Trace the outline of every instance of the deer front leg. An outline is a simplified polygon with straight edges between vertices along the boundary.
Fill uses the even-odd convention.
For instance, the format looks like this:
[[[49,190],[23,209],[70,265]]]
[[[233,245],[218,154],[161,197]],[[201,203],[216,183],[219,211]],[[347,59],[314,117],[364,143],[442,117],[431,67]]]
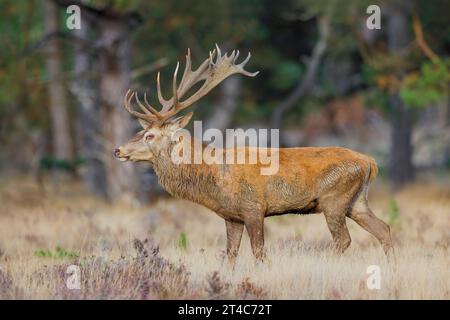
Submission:
[[[249,219],[245,221],[245,225],[250,238],[251,245],[252,251],[257,260],[263,261],[264,257],[264,217],[257,216]]]
[[[238,222],[229,220],[225,220],[226,225],[227,241],[227,254],[229,262],[234,265],[239,249],[241,241],[243,230],[244,225],[242,222]]]

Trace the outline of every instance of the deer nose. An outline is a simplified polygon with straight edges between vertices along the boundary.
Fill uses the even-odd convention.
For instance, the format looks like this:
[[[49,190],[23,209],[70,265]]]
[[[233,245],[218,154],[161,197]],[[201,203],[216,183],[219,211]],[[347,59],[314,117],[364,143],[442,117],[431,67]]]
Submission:
[[[113,150],[113,153],[114,157],[117,157],[115,158],[119,157],[120,153],[120,149],[118,148],[117,148]]]

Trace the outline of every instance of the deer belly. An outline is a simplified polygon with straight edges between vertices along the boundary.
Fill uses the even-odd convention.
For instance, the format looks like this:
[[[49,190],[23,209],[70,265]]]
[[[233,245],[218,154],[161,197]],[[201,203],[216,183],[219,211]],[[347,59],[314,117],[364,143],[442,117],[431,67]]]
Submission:
[[[266,211],[269,215],[289,213],[307,213],[317,205],[313,200],[312,190],[302,187],[302,183],[299,181],[288,180],[282,177],[272,177],[267,183],[265,187],[265,193]]]
[[[271,216],[289,214],[308,214],[317,213],[318,211],[318,204],[317,200],[312,200],[314,201],[311,201],[305,205],[291,205],[293,204],[282,206],[275,206],[271,208],[268,208],[267,212],[265,216]]]

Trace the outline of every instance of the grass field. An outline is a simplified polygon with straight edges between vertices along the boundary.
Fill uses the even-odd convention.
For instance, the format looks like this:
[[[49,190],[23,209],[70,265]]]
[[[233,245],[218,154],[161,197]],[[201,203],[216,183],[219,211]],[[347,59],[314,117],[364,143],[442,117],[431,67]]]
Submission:
[[[112,205],[89,196],[79,185],[70,182],[54,191],[43,193],[32,180],[26,178],[0,179],[0,299],[139,299],[192,298],[357,299],[450,299],[450,183],[447,175],[439,180],[423,177],[416,183],[393,195],[383,182],[376,182],[370,193],[370,204],[376,214],[391,225],[397,256],[397,268],[387,265],[382,250],[373,237],[350,220],[348,224],[353,243],[343,256],[336,256],[331,249],[331,237],[322,215],[272,217],[265,220],[267,261],[263,264],[255,262],[251,254],[248,237],[244,235],[239,257],[234,269],[224,261],[225,229],[223,220],[210,211],[188,202],[167,198],[148,206],[121,204]],[[381,272],[381,288],[370,291],[366,284],[368,276],[366,268],[371,265],[379,265]],[[80,271],[80,289],[67,289],[66,280],[71,276],[67,272],[68,265],[77,265]]]

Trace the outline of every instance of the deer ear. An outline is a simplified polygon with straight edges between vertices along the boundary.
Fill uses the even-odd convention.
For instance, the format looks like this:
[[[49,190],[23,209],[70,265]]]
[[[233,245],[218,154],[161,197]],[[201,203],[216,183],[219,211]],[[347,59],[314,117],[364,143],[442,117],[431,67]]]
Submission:
[[[178,129],[184,128],[189,122],[191,119],[193,115],[193,112],[190,112],[185,115],[174,119],[169,123],[170,126],[175,128]]]
[[[138,118],[138,121],[140,125],[141,125],[143,129],[147,129],[150,125],[150,123],[144,120]]]

